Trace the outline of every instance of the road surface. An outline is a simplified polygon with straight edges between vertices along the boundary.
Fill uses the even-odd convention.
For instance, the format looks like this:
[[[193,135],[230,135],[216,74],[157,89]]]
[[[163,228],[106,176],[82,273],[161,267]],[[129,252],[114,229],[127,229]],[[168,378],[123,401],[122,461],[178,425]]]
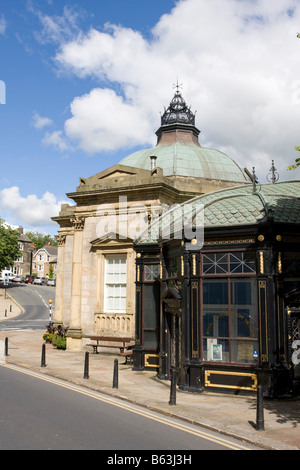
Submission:
[[[0,322],[0,331],[8,331],[13,329],[24,330],[28,329],[31,330],[36,330],[45,329],[45,325],[49,324],[49,300],[53,300],[52,307],[52,311],[54,311],[55,305],[55,287],[42,285],[20,284],[15,284],[11,283],[7,289],[7,292],[25,309],[25,313],[15,318],[5,320]]]
[[[1,393],[0,398],[0,450],[98,450],[115,451],[126,450],[127,455],[141,457],[143,450],[151,451],[155,456],[156,451],[174,451],[177,456],[190,455],[188,451],[203,450],[248,450],[254,447],[200,427],[167,417],[92,390],[16,366],[7,364],[0,366]],[[105,458],[116,456],[116,453],[105,454]],[[97,465],[101,463],[97,453]],[[191,466],[195,461],[185,464]]]

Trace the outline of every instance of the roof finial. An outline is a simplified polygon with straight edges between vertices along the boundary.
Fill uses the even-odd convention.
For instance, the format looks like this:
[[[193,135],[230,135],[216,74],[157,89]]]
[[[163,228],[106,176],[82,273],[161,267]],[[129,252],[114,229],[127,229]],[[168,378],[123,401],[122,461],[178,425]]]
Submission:
[[[180,94],[179,88],[182,88],[182,84],[179,84],[177,78],[177,84],[173,84],[173,87],[177,89],[174,96],[170,103],[169,108],[165,109],[164,113],[161,117],[161,125],[172,125],[176,123],[186,124],[195,126],[195,114],[192,113],[191,109],[187,106],[185,101],[182,97],[181,92]]]
[[[274,164],[274,160],[272,160],[272,165],[267,176],[267,180],[273,184],[276,183],[279,179],[279,175],[276,168],[275,168]]]
[[[257,177],[255,173],[255,167],[253,167],[252,169],[253,177],[252,175],[253,185],[253,194],[256,194],[256,185],[258,182]]]

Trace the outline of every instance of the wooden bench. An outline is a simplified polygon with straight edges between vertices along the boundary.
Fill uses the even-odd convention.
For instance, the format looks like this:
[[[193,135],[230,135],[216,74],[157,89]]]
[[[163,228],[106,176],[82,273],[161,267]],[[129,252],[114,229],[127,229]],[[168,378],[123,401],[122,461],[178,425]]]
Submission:
[[[119,356],[125,357],[125,364],[127,363],[127,359],[132,355],[132,350],[133,344],[131,344],[132,338],[126,337],[115,337],[95,336],[91,336],[88,338],[92,341],[96,341],[96,343],[89,343],[85,346],[90,346],[94,348],[94,353],[98,353],[98,348],[112,348],[119,349],[119,352],[116,354]]]

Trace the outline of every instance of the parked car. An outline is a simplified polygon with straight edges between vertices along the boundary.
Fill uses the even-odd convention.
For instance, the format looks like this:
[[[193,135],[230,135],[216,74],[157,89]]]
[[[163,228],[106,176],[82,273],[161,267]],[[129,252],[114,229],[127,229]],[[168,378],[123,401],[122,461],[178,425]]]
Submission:
[[[34,279],[34,277],[30,275],[26,275],[24,281],[26,283],[33,283]]]
[[[0,280],[4,281],[5,280],[12,281],[13,277],[14,279],[14,275],[11,271],[5,270],[4,270],[0,272]]]
[[[41,285],[45,283],[46,281],[46,279],[44,278],[40,278],[38,277],[34,279],[33,284],[37,284]]]
[[[14,282],[19,283],[24,282],[24,277],[22,276],[16,276],[11,280]]]
[[[47,285],[50,286],[56,286],[56,279],[53,279],[51,278],[47,280]]]

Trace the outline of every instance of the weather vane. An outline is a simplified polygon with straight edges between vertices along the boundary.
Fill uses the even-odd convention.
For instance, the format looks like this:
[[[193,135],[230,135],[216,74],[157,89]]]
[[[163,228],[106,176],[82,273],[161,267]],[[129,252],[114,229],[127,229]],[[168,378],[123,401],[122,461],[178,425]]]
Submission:
[[[274,165],[274,160],[272,160],[272,165],[267,176],[267,180],[273,184],[277,182],[279,178],[279,174],[278,174],[277,170]]]
[[[179,93],[179,88],[183,89],[181,88],[183,88],[183,84],[179,84],[178,81],[178,76],[177,78],[177,83],[175,84],[173,84],[173,88],[176,88],[176,92]]]

